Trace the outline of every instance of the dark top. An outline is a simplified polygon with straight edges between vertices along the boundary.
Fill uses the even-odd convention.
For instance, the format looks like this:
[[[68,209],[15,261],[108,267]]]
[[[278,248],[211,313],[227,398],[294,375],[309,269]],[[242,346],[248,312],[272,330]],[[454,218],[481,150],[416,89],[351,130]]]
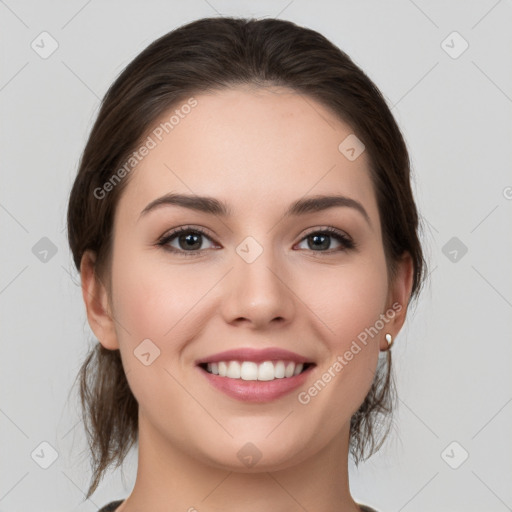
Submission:
[[[114,512],[115,510],[124,500],[117,500],[119,501],[114,501],[106,505],[98,511],[101,512]]]
[[[106,505],[98,511],[101,512],[113,512],[115,511],[117,507],[119,507],[124,500],[117,500],[119,501],[114,501]],[[361,507],[362,512],[377,512],[376,510],[370,507],[360,504],[359,503],[360,509]]]

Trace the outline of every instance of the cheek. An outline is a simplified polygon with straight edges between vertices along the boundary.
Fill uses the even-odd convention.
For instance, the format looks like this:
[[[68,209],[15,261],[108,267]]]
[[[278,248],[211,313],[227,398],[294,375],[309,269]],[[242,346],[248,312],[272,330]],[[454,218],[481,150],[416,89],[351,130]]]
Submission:
[[[352,265],[346,265],[330,273],[317,273],[314,280],[304,283],[302,296],[307,298],[311,308],[318,316],[324,325],[331,341],[333,349],[344,350],[346,346],[362,332],[374,325],[384,311],[388,292],[388,286],[385,262],[384,258],[376,257],[372,260],[362,259]]]
[[[201,270],[191,271],[192,266],[166,265],[163,260],[128,250],[129,243],[114,254],[113,274],[114,306],[117,330],[123,362],[130,386],[139,404],[157,403],[153,391],[159,388],[168,401],[179,401],[181,391],[172,378],[162,379],[164,367],[171,371],[186,346],[216,314],[219,298],[212,300],[208,293],[218,283],[221,272],[218,267],[199,264]],[[314,402],[319,405],[325,401],[325,410],[343,410],[350,413],[356,410],[371,385],[378,356],[378,337],[367,336],[366,344],[361,343],[361,335],[377,321],[384,309],[387,292],[386,266],[383,256],[356,257],[349,263],[336,267],[316,263],[291,275],[293,293],[290,298],[305,317],[296,319],[296,329],[306,325],[308,333],[323,345],[324,358],[319,377],[343,357],[343,371],[330,370],[337,375]],[[144,366],[134,353],[145,339],[152,340],[161,353],[150,366]]]
[[[132,343],[136,343],[148,338],[162,341],[170,339],[177,339],[176,332],[183,332],[184,327],[190,323],[190,317],[194,315],[194,308],[214,283],[214,278],[208,272],[194,273],[183,269],[176,265],[166,265],[165,260],[142,253],[124,251],[119,247],[118,256],[113,266],[114,303],[116,318],[126,329],[117,328],[120,335],[126,339],[127,330]]]
[[[135,252],[122,251],[121,245],[118,251],[118,257],[114,261],[112,277],[116,328],[124,369],[131,389],[140,407],[158,411],[162,405],[159,401],[164,396],[166,403],[181,403],[183,392],[173,377],[176,373],[174,363],[180,360],[180,354],[189,339],[194,336],[198,325],[197,316],[201,310],[197,305],[201,299],[213,284],[213,279],[195,278],[189,273],[187,275],[177,267],[161,264],[152,264],[151,258]],[[186,409],[186,403],[179,406]]]
[[[159,389],[168,400],[180,400],[182,391],[172,376],[180,372],[185,360],[183,354],[192,339],[197,337],[214,314],[216,305],[209,298],[208,292],[218,283],[219,277],[212,267],[194,271],[191,265],[167,265],[164,257],[150,257],[146,254],[125,251],[115,262],[112,275],[117,334],[124,368],[133,393],[140,404],[155,404],[157,399],[153,390]],[[148,359],[152,362],[147,366]]]
[[[314,285],[304,286],[302,294],[309,297],[307,303],[321,321],[316,323],[318,327],[318,338],[324,341],[324,346],[327,356],[317,372],[317,379],[311,388],[304,390],[300,403],[312,403],[326,414],[325,421],[333,414],[339,414],[347,420],[359,407],[370,388],[379,357],[379,341],[386,331],[382,327],[381,314],[385,312],[388,287],[385,259],[383,258],[362,259],[356,264],[338,268],[336,272],[323,275],[316,274]]]

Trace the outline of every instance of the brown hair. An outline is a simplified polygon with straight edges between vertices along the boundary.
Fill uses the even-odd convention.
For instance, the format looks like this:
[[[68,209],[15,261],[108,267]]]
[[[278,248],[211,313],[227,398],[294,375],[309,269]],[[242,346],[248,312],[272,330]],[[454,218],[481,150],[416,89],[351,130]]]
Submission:
[[[79,271],[82,257],[86,250],[92,250],[96,256],[95,274],[109,289],[110,263],[114,211],[129,177],[124,178],[101,200],[93,192],[102,187],[126,161],[159,116],[172,106],[193,94],[227,88],[237,84],[285,86],[326,106],[349,126],[366,147],[381,220],[384,247],[390,279],[395,276],[396,263],[406,250],[415,264],[411,299],[417,295],[424,279],[425,263],[418,235],[419,219],[410,184],[410,161],[403,137],[380,91],[359,67],[342,51],[317,32],[284,20],[217,17],[201,19],[180,27],[154,41],[128,65],[107,91],[83,153],[76,178],[69,197],[68,220],[68,237],[75,265]],[[118,350],[108,350],[96,342],[79,371],[82,413],[92,459],[93,476],[86,498],[95,491],[105,471],[114,462],[119,466],[138,437],[138,405],[129,387]],[[376,376],[369,392],[360,408],[351,419],[350,451],[356,462],[368,457],[380,447],[390,428],[378,439],[377,419],[390,416],[394,400],[394,385],[391,372],[391,355],[388,350],[385,358],[380,358]]]

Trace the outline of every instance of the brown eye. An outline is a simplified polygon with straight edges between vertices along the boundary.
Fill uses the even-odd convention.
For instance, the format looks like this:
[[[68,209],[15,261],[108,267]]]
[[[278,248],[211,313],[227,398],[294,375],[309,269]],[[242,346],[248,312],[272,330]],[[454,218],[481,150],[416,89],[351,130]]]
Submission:
[[[329,253],[342,251],[352,249],[355,247],[355,243],[347,236],[343,233],[333,228],[327,228],[317,231],[311,232],[303,238],[303,241],[307,241],[307,249],[316,252],[327,252]],[[342,248],[334,249],[331,248],[333,237]]]
[[[211,241],[210,237],[205,232],[197,228],[181,227],[167,234],[159,240],[158,245],[164,247],[165,249],[180,255],[189,256],[194,256],[206,249],[202,247],[205,238]],[[176,243],[176,245],[171,245],[171,243]]]

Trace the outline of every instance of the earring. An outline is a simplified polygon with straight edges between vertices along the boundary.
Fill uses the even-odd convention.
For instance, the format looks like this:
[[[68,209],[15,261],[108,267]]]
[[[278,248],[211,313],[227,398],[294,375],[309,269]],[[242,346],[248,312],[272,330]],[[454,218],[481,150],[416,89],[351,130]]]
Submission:
[[[386,333],[385,338],[387,342],[388,346],[386,350],[390,350],[393,344],[394,340],[392,335],[388,333]]]

